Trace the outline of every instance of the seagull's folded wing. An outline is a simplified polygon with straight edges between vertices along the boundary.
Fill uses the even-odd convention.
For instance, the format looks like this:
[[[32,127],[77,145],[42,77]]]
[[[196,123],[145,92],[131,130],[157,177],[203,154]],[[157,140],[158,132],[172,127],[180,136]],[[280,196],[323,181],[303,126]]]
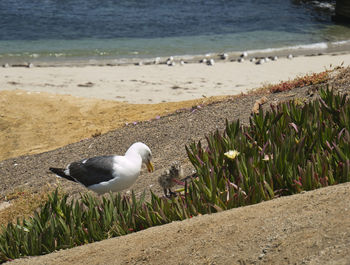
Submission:
[[[95,157],[84,160],[78,162],[74,162],[69,165],[69,175],[73,178],[78,182],[88,187],[92,185],[111,180],[113,177],[113,168],[114,156],[101,156],[99,157]]]

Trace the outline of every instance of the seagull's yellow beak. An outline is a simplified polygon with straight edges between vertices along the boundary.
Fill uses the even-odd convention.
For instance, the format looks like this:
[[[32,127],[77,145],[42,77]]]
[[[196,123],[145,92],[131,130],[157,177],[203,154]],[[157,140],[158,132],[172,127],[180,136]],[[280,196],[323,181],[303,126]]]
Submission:
[[[146,164],[148,171],[149,172],[153,172],[154,170],[154,166],[151,161],[148,161]]]

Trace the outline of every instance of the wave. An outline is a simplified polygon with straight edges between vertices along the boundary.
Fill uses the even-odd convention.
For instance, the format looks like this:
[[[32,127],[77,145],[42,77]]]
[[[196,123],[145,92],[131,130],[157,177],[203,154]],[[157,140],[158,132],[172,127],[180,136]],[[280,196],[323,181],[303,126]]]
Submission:
[[[319,8],[324,9],[331,11],[334,11],[335,10],[335,6],[334,3],[330,3],[317,1],[313,1],[311,2],[315,7]]]

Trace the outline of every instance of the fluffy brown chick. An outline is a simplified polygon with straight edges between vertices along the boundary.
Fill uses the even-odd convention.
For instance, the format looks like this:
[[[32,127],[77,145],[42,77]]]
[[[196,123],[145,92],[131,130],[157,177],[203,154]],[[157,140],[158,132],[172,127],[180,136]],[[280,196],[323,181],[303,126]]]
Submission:
[[[167,197],[176,196],[175,192],[171,191],[171,188],[175,186],[177,184],[181,183],[181,179],[183,178],[184,172],[183,174],[183,169],[180,163],[176,161],[171,165],[170,169],[165,170],[158,179],[159,185],[163,188],[165,196]]]

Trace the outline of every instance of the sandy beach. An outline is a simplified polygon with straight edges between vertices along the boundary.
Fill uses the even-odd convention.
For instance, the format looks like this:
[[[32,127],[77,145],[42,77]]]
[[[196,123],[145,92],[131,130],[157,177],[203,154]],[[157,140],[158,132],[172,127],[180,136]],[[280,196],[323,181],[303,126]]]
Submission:
[[[213,66],[197,63],[190,63],[183,65],[168,66],[164,64],[155,65],[97,66],[86,65],[80,66],[32,67],[0,67],[0,94],[0,159],[5,159],[21,155],[38,153],[50,150],[116,129],[131,123],[153,119],[173,112],[180,109],[208,103],[221,99],[210,97],[215,96],[236,95],[269,84],[276,83],[314,72],[319,72],[341,65],[346,66],[350,65],[350,53],[316,56],[299,56],[292,59],[282,58],[259,65],[246,60],[242,63],[219,60]],[[250,109],[254,106],[246,106]]]
[[[350,65],[350,54],[346,53],[315,56],[299,56],[292,59],[282,58],[259,65],[249,61],[249,56],[243,63],[217,60],[213,66],[197,63],[190,63],[183,65],[168,66],[164,64],[154,65],[100,66],[81,66],[35,67],[30,68],[16,67],[0,68],[0,75],[4,78],[0,79],[0,90],[13,90],[20,89],[30,91],[45,92],[91,98],[117,101],[140,104],[181,101],[220,95],[236,95],[269,84],[276,83],[314,72],[319,72],[342,65],[346,66]]]

